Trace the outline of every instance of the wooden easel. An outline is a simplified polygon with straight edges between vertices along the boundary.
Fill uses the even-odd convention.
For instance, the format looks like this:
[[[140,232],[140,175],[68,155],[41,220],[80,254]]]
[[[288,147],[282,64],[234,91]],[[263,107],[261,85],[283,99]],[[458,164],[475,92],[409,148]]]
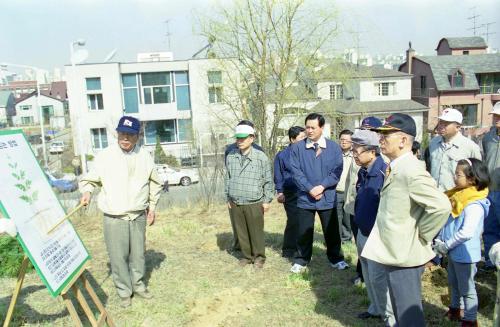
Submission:
[[[77,301],[83,309],[83,310],[92,327],[98,326],[102,326],[105,324],[110,327],[115,327],[114,322],[95,292],[92,286],[84,275],[86,268],[86,263],[80,269],[61,292],[61,296],[70,314],[75,326],[82,327],[83,325],[75,307],[68,293],[72,291]],[[3,327],[8,327],[12,318],[14,308],[21,290],[29,260],[27,256],[25,256],[22,263],[13,295],[11,299]],[[77,280],[80,280],[84,289],[87,291],[99,312],[97,319],[84,296],[82,290],[77,284]]]

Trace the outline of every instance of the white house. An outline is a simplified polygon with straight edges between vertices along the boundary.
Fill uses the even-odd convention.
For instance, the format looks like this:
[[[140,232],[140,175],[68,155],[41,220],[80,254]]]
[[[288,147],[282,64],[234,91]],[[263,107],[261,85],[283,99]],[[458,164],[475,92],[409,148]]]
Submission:
[[[144,144],[148,150],[153,151],[158,139],[166,152],[180,159],[191,157],[196,154],[209,155],[213,154],[214,139],[225,145],[230,139],[231,135],[229,126],[234,126],[236,119],[228,115],[226,106],[222,104],[222,96],[229,92],[224,86],[228,79],[227,73],[218,68],[218,61],[211,59],[194,59],[190,60],[141,62],[84,64],[65,67],[67,79],[68,97],[71,108],[70,115],[74,144],[75,154],[94,154],[116,140],[115,126],[122,115],[134,116],[140,120],[144,128]]]
[[[64,101],[58,98],[41,94],[40,97],[39,104],[37,102],[37,93],[32,93],[25,97],[19,99],[16,104],[16,114],[13,118],[13,122],[15,126],[21,126],[38,125],[40,122],[40,112],[38,105],[40,105],[42,113],[44,125],[49,125],[51,129],[63,129],[67,127],[67,120],[65,114],[65,105]]]

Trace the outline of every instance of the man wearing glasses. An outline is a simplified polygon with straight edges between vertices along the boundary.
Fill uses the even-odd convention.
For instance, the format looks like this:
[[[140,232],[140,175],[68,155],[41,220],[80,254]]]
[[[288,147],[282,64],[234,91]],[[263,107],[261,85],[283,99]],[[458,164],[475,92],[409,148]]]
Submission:
[[[343,163],[343,169],[342,174],[336,188],[337,198],[337,212],[339,223],[339,230],[342,242],[350,242],[352,238],[352,233],[350,219],[350,215],[344,211],[346,181],[349,170],[353,162],[352,143],[351,137],[353,132],[347,129],[341,131],[339,137],[339,144],[342,151]]]
[[[425,326],[425,322],[421,299],[421,276],[424,270],[424,264],[435,256],[431,246],[432,241],[447,220],[451,210],[451,206],[446,196],[438,190],[434,181],[411,151],[413,142],[416,135],[416,126],[414,120],[406,114],[393,114],[387,118],[384,125],[374,130],[380,133],[380,148],[383,154],[389,158],[390,162],[386,174],[386,178],[380,194],[380,202],[375,223],[361,254],[362,257],[379,263],[386,273],[390,296],[396,321],[399,326]]]

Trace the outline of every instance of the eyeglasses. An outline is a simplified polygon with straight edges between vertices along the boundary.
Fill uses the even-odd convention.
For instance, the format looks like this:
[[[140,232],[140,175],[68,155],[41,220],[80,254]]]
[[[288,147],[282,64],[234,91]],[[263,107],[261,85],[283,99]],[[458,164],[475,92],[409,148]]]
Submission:
[[[396,135],[397,137],[398,133],[397,135],[398,132],[393,132],[391,133],[379,133],[380,139],[381,140],[385,140],[391,137],[391,136],[395,136]]]
[[[354,157],[357,157],[366,152],[371,151],[369,150],[364,150],[360,152],[354,151],[352,153]]]

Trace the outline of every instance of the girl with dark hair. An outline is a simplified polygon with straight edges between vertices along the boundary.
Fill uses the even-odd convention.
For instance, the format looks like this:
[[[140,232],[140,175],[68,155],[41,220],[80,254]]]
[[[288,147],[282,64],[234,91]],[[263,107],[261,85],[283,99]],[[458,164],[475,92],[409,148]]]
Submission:
[[[450,217],[436,239],[434,249],[437,253],[448,256],[448,281],[450,292],[451,304],[446,315],[450,320],[461,321],[461,326],[477,326],[477,320],[478,300],[474,281],[474,277],[477,271],[476,263],[481,260],[481,238],[484,218],[488,214],[490,203],[487,198],[488,192],[489,176],[485,164],[479,160],[472,158],[459,160],[455,173],[455,188],[445,192],[451,202],[452,210]],[[463,300],[463,308],[460,307]]]

